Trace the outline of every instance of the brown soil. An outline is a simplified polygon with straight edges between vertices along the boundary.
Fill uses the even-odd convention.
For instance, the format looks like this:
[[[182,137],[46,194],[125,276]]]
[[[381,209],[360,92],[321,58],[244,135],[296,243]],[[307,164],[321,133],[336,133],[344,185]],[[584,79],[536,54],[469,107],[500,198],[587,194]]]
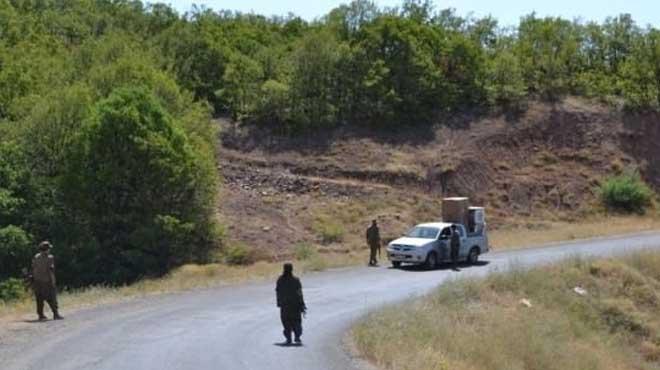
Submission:
[[[253,247],[269,258],[278,259],[289,257],[293,246],[300,243],[321,244],[321,251],[349,251],[361,247],[364,229],[372,218],[378,218],[386,238],[398,235],[410,224],[439,218],[440,197],[463,195],[471,197],[473,203],[487,206],[490,227],[530,220],[574,220],[593,210],[596,199],[595,189],[603,178],[629,168],[638,168],[653,187],[660,188],[660,117],[656,114],[630,116],[595,104],[571,98],[557,104],[534,103],[519,117],[494,116],[474,118],[469,116],[455,117],[452,123],[431,129],[407,129],[396,132],[339,129],[291,138],[274,135],[265,130],[246,127],[221,120],[220,170],[225,181],[219,212],[227,229],[229,243],[241,242]],[[340,228],[340,241],[322,246],[323,230],[328,227]]]

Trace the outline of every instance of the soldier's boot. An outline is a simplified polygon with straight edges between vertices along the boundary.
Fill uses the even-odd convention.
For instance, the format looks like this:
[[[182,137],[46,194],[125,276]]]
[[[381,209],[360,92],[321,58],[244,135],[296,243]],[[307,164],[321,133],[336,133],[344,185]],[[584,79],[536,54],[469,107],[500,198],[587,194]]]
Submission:
[[[286,341],[284,342],[288,345],[292,344],[291,335],[292,334],[288,331],[286,329],[283,333]]]
[[[37,297],[37,308],[38,320],[41,321],[45,321],[48,319],[47,318],[44,314],[44,304],[43,300],[40,299],[40,297]]]
[[[48,301],[48,303],[53,313],[53,316],[54,320],[63,320],[63,318],[59,313],[59,308],[58,303],[56,297],[51,297]]]

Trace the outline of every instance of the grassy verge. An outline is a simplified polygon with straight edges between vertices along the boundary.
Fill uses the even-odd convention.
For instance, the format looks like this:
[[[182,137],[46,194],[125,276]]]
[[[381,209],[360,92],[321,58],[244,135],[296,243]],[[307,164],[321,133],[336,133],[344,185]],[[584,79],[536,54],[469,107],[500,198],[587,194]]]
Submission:
[[[547,243],[604,236],[608,236],[654,230],[660,230],[660,216],[653,214],[645,216],[599,216],[578,222],[569,222],[519,223],[510,225],[490,232],[489,241],[495,250],[513,249],[522,247],[539,245]]]
[[[660,253],[644,253],[620,259],[585,260],[577,258],[555,265],[528,271],[518,270],[492,275],[482,280],[462,280],[447,284],[429,296],[375,313],[354,327],[352,334],[356,348],[369,360],[384,369],[518,370],[657,369],[660,364]],[[587,292],[582,295],[577,293],[574,287],[581,287]]]
[[[244,282],[264,281],[269,279],[273,279],[281,273],[282,263],[258,262],[247,266],[232,266],[221,264],[197,265],[185,265],[165,277],[158,279],[145,279],[129,286],[117,287],[96,286],[83,289],[62,292],[58,297],[64,313],[70,312],[77,309],[122,301],[138,297],[216,287]],[[296,272],[300,274],[332,268],[348,266],[359,260],[355,255],[347,254],[320,255],[312,252],[295,263]],[[31,296],[27,296],[20,300],[4,303],[0,302],[0,319],[10,319],[32,313],[34,309],[34,303]]]

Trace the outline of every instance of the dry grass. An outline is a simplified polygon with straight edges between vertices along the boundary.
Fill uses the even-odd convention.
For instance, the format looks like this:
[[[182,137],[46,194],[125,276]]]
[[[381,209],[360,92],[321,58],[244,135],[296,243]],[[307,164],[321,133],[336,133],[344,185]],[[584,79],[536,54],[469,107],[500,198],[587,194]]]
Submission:
[[[490,232],[489,241],[495,250],[513,249],[528,246],[536,246],[548,243],[603,236],[609,236],[660,229],[660,219],[657,215],[639,216],[607,216],[603,215],[577,222],[560,222],[526,223],[504,227]]]
[[[396,307],[389,308],[371,315],[352,330],[354,341],[358,349],[366,358],[385,369],[519,370],[587,370],[657,369],[660,365],[660,254],[642,253],[623,259],[590,260],[576,259],[552,266],[528,271],[519,270],[493,275],[483,280],[453,281],[427,297]],[[586,296],[577,295],[572,289],[577,286],[586,288]],[[531,307],[520,304],[520,299],[529,299]]]

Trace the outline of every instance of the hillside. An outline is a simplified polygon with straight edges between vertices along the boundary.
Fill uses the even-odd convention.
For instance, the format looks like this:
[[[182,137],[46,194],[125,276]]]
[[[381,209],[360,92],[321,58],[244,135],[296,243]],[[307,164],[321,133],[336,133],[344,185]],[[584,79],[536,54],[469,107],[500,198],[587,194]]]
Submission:
[[[596,188],[603,178],[630,168],[639,168],[644,177],[656,188],[660,186],[660,117],[656,114],[630,115],[578,99],[570,98],[556,104],[534,103],[517,118],[500,115],[480,117],[463,115],[430,129],[403,129],[399,131],[339,129],[292,138],[274,135],[263,129],[221,121],[220,170],[225,180],[219,210],[230,241],[239,241],[257,248],[262,258],[282,258],[288,256],[293,246],[299,243],[321,244],[321,251],[349,252],[362,246],[362,230],[372,217],[378,219],[386,236],[393,237],[415,222],[438,218],[441,196],[469,195],[475,203],[488,207],[491,228],[520,226],[543,229],[548,222],[581,220],[597,211]]]
[[[19,278],[39,241],[48,240],[58,248],[59,284],[70,288],[101,284],[129,284],[146,277],[159,277],[187,263],[246,262],[243,244],[253,248],[253,259],[288,258],[292,244],[321,244],[321,251],[349,252],[361,245],[363,223],[372,217],[380,218],[386,235],[393,237],[415,220],[436,218],[439,194],[467,194],[491,208],[491,225],[543,230],[554,220],[571,220],[592,210],[594,184],[605,175],[637,164],[657,187],[657,115],[637,113],[633,118],[569,98],[558,104],[528,102],[555,102],[574,96],[632,112],[660,112],[660,29],[637,24],[630,14],[614,14],[597,23],[527,14],[514,27],[505,27],[491,17],[460,16],[455,10],[435,8],[430,1],[404,1],[393,9],[362,0],[340,4],[314,22],[293,15],[269,16],[196,6],[183,15],[167,4],[107,0],[0,1],[0,281]],[[241,124],[224,123],[220,163],[216,163],[215,117],[230,117]],[[521,116],[482,116],[475,112],[521,111]],[[228,186],[219,186],[215,170],[219,164]],[[277,133],[286,133],[296,139],[283,139]],[[225,224],[213,217],[219,211]]]

